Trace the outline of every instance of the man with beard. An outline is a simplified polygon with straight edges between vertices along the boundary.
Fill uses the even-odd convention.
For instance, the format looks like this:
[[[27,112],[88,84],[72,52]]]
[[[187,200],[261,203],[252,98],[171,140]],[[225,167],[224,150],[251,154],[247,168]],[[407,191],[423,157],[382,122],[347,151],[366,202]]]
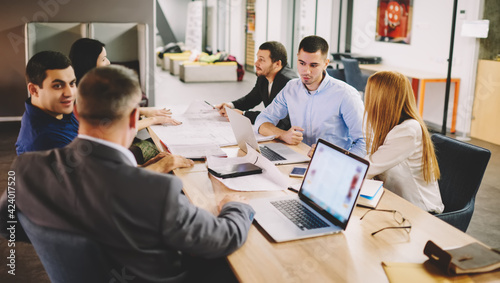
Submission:
[[[253,89],[245,96],[232,102],[219,104],[215,106],[221,115],[227,117],[224,106],[235,109],[238,112],[249,118],[253,124],[260,111],[248,111],[263,102],[266,108],[287,83],[290,80],[297,77],[296,73],[287,66],[287,53],[285,48],[281,43],[274,41],[270,41],[262,44],[259,48],[255,65],[256,69],[257,81]],[[287,116],[278,123],[279,128],[286,130],[290,129],[290,122]]]

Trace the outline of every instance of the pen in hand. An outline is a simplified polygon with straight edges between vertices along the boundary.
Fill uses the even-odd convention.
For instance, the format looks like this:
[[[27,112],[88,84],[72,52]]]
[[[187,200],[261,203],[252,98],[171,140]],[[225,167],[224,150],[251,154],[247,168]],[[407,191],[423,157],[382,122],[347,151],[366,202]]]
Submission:
[[[209,105],[214,109],[216,109],[216,107],[209,103],[210,102],[204,101],[205,103]]]

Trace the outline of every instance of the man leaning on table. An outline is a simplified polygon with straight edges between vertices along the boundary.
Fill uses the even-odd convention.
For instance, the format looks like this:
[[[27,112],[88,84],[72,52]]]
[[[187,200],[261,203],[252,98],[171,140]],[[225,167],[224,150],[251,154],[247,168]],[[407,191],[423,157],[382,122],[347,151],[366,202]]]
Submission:
[[[366,148],[362,128],[364,106],[359,94],[353,87],[342,81],[333,78],[327,74],[326,69],[329,63],[328,54],[329,50],[328,43],[322,38],[318,36],[307,36],[299,43],[298,62],[297,68],[300,78],[289,81],[283,89],[266,109],[260,113],[255,122],[255,129],[264,136],[273,135],[289,144],[298,144],[302,142],[310,146],[316,143],[318,138],[323,138],[335,144],[360,156],[366,156]],[[280,129],[274,125],[289,114],[292,127],[287,131]]]
[[[249,111],[258,105],[262,102],[267,107],[287,83],[291,79],[297,78],[297,74],[288,66],[286,49],[281,43],[274,41],[269,41],[260,45],[257,55],[257,59],[255,63],[257,79],[255,86],[247,95],[229,103],[223,103],[215,106],[221,115],[227,117],[224,107],[235,108],[236,111],[250,119],[253,124],[260,111]],[[281,129],[288,130],[290,127],[290,121],[288,117],[283,118],[285,119],[280,120],[277,126]]]
[[[216,216],[191,204],[183,194],[181,181],[173,175],[157,173],[137,167],[133,155],[127,150],[136,134],[141,93],[137,76],[133,71],[120,65],[92,69],[80,82],[74,111],[80,122],[79,135],[72,143],[65,147],[48,151],[26,153],[18,157],[13,164],[12,171],[16,172],[16,208],[32,221],[38,225],[85,235],[99,244],[102,250],[115,266],[123,266],[130,277],[134,277],[136,282],[150,281],[159,282],[210,282],[210,275],[215,273],[217,282],[227,282],[226,278],[220,278],[225,274],[235,281],[223,257],[238,249],[245,241],[255,211],[246,203],[246,199],[236,195],[226,196],[219,204],[219,214]],[[5,237],[7,221],[7,198],[5,192],[0,199],[0,230]]]

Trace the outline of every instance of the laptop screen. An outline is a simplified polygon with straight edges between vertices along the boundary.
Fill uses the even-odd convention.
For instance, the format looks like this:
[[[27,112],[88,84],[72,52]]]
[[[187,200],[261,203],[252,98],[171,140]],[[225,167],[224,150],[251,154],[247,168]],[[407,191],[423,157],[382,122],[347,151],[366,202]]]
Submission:
[[[344,230],[353,209],[362,184],[369,166],[367,161],[321,139],[319,139],[314,153],[303,181],[300,192],[301,197],[306,196],[310,201],[305,201],[321,210],[322,214],[330,220],[333,216]]]

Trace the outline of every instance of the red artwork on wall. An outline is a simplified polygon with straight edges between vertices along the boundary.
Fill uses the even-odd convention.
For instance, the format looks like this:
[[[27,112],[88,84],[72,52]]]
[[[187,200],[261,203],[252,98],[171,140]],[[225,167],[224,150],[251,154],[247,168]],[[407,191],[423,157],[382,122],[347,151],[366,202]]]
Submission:
[[[377,22],[376,39],[378,41],[409,44],[410,42],[412,13],[412,0],[379,0],[378,3]]]

